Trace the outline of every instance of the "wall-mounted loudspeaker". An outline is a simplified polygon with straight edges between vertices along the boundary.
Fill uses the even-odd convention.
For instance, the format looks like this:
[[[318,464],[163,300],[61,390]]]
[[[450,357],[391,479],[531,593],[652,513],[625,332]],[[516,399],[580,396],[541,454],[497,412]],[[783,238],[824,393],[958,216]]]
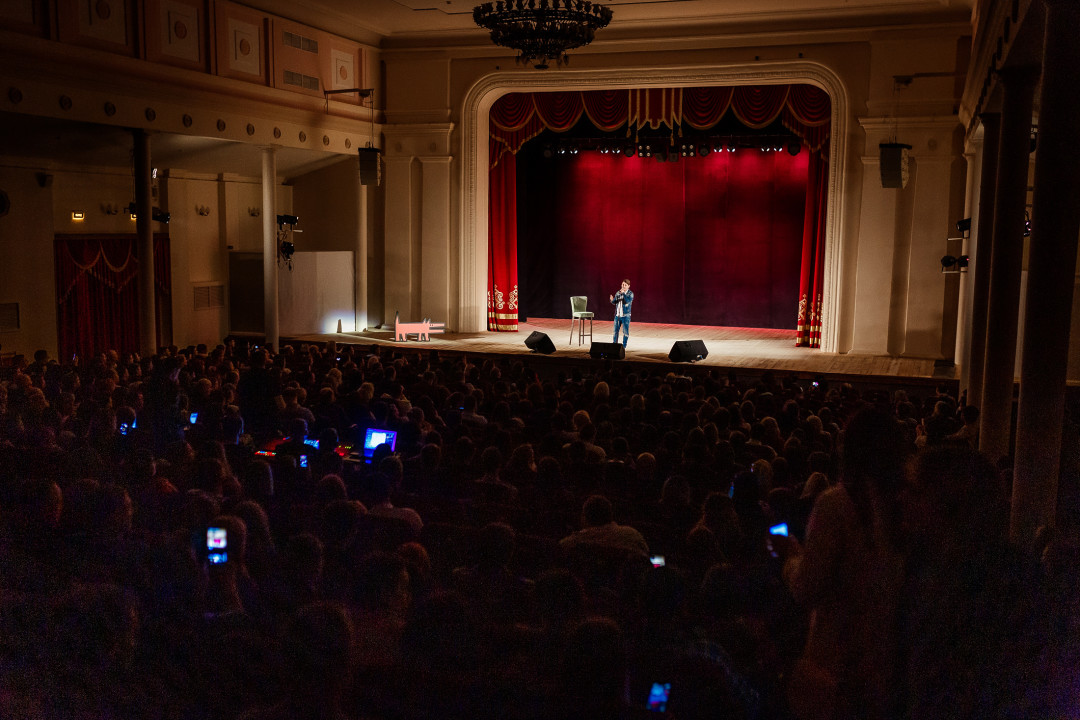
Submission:
[[[689,340],[687,341],[676,341],[673,345],[669,353],[669,359],[673,362],[692,362],[705,359],[708,355],[708,350],[702,340]]]
[[[595,359],[607,359],[611,360],[616,359],[620,360],[625,358],[625,348],[619,343],[615,343],[593,342],[590,347],[590,356]]]
[[[359,176],[362,185],[379,185],[381,182],[381,152],[378,148],[370,147],[358,148]]]
[[[553,342],[547,334],[538,331],[534,331],[526,338],[525,343],[530,350],[544,354],[549,354],[554,353],[556,349]]]
[[[879,159],[882,188],[901,188],[906,187],[908,180],[908,151],[912,149],[910,145],[899,143],[880,143],[879,148]]]

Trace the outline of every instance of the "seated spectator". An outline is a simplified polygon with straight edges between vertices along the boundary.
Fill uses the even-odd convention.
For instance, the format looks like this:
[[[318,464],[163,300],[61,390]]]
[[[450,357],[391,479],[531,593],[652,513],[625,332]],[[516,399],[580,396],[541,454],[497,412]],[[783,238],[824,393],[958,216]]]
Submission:
[[[351,654],[354,631],[348,615],[340,606],[320,603],[306,606],[289,622],[284,634],[282,651],[286,659],[285,699],[269,709],[246,713],[242,720],[327,720],[346,717],[343,707],[344,696],[350,682],[352,669]]]
[[[474,547],[475,561],[472,565],[455,568],[452,573],[451,586],[465,597],[474,598],[474,605],[483,617],[488,618],[489,622],[508,623],[524,620],[523,612],[527,609],[526,600],[532,583],[515,575],[509,567],[515,550],[516,534],[513,528],[503,523],[489,523],[480,530]]]
[[[623,549],[648,555],[649,545],[639,531],[630,526],[617,524],[614,520],[614,511],[611,503],[605,496],[593,495],[586,499],[582,508],[581,519],[582,529],[560,540],[560,546],[564,551],[568,551],[581,544],[594,544]]]
[[[401,637],[412,601],[409,572],[405,560],[398,555],[382,552],[374,552],[365,556],[353,567],[351,584],[348,590],[348,603],[356,629],[355,644],[356,656],[362,666],[391,666],[399,661]]]

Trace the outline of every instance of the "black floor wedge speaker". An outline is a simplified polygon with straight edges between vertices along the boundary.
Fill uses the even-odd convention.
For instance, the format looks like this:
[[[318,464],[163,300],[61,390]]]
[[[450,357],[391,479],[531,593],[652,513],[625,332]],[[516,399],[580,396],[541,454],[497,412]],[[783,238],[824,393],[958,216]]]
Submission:
[[[544,354],[549,354],[554,353],[556,349],[554,343],[547,334],[538,331],[534,331],[526,338],[525,343],[530,350]]]
[[[690,340],[686,341],[676,341],[669,352],[669,359],[673,362],[692,362],[705,359],[708,355],[708,350],[702,340]]]
[[[624,359],[625,355],[625,348],[619,343],[593,342],[590,347],[590,356],[595,359]]]

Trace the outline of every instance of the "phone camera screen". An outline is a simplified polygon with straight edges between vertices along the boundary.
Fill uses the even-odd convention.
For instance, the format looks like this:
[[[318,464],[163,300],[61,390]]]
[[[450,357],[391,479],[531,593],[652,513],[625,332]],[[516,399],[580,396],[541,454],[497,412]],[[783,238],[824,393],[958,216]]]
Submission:
[[[304,468],[308,467],[308,457],[305,455],[301,455],[299,461],[299,467]]]
[[[779,523],[781,524],[774,525],[769,528],[769,534],[774,535],[788,536],[788,525],[785,523]]]
[[[227,562],[227,532],[225,528],[213,527],[207,529],[207,539],[208,561],[212,564],[219,564]]]
[[[653,567],[665,567],[665,559],[663,555],[653,555],[649,558]]]
[[[670,683],[665,683],[653,682],[646,705],[647,710],[658,712],[666,712],[666,708],[668,701],[670,690]]]

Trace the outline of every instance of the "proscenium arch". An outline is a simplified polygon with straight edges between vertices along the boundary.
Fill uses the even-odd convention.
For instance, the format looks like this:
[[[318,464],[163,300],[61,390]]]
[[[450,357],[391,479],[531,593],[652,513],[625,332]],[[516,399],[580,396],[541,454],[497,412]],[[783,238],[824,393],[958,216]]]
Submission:
[[[841,227],[844,209],[845,165],[847,146],[848,95],[840,78],[830,69],[817,63],[799,62],[748,66],[564,71],[557,73],[495,72],[478,80],[466,94],[462,108],[461,219],[459,243],[459,315],[456,330],[463,332],[486,331],[487,314],[489,110],[498,98],[508,93],[625,88],[646,88],[786,84],[800,83],[818,86],[829,95],[831,103],[829,178],[827,210],[821,351],[837,352],[839,339],[842,239]]]

